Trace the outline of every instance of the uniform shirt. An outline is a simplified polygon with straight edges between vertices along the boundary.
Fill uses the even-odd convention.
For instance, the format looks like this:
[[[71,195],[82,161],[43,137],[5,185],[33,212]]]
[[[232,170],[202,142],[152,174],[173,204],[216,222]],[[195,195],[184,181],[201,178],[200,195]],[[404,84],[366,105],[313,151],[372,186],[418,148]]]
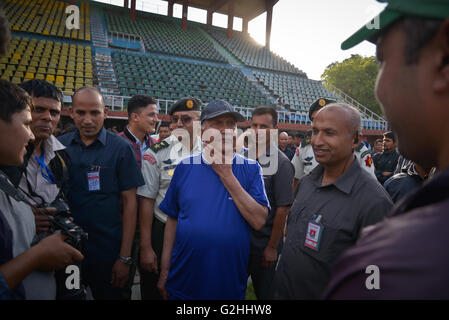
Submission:
[[[306,175],[310,174],[310,173],[318,164],[315,159],[315,158],[311,144],[306,144],[308,145],[302,146],[297,148],[294,156],[291,161],[294,167],[295,171],[294,179],[300,179]]]
[[[262,160],[260,164],[262,168],[263,177],[265,189],[271,208],[269,211],[266,222],[263,228],[257,231],[253,229],[251,231],[251,255],[263,255],[263,253],[268,244],[272,231],[277,208],[281,206],[290,206],[293,201],[292,187],[294,171],[293,166],[287,157],[279,150],[274,150],[277,154],[277,169],[275,174],[267,174],[265,173],[270,166],[270,162]],[[269,149],[265,157],[270,157],[270,153]]]
[[[172,299],[244,299],[248,276],[247,272],[250,248],[250,226],[243,217],[234,203],[229,193],[211,166],[205,162],[201,155],[195,155],[178,164],[166,195],[160,206],[161,210],[178,221],[169,274],[167,280],[167,290]],[[259,203],[265,206],[269,206],[263,183],[261,169],[257,162],[235,154],[232,167],[233,173],[245,191]]]
[[[4,217],[12,231],[13,240],[12,243],[12,256],[16,257],[29,249],[36,235],[36,230],[34,216],[29,206],[23,202],[19,202],[9,196],[0,190],[0,207]],[[35,270],[24,278],[22,282],[24,289],[26,299],[35,300],[54,300],[56,297],[56,281],[53,272],[44,272]]]
[[[383,184],[390,177],[391,177],[396,169],[398,161],[399,155],[396,150],[395,150],[387,152],[385,151],[380,155],[376,158],[375,167],[375,173],[377,178],[379,182]],[[391,174],[387,176],[383,176],[382,173],[384,172],[391,172]]]
[[[390,198],[382,186],[360,167],[358,161],[354,160],[350,168],[333,183],[322,187],[324,168],[320,165],[315,168],[310,175],[300,180],[295,199],[290,212],[287,223],[287,236],[274,280],[274,299],[318,299],[322,294],[330,278],[331,267],[341,253],[355,244],[361,230],[366,226],[374,224],[382,220],[392,206]],[[309,223],[319,215],[321,215],[322,233],[318,252],[304,245]]]
[[[59,137],[60,141],[66,146],[66,150],[71,157],[72,163],[69,173],[70,181],[69,203],[75,222],[88,233],[88,239],[84,263],[93,263],[97,261],[109,263],[113,262],[119,253],[122,239],[122,223],[120,207],[121,192],[143,185],[144,181],[137,163],[131,144],[117,135],[102,128],[95,141],[86,147],[80,138],[78,130]],[[89,191],[87,172],[99,170],[100,190],[96,191]]]
[[[376,178],[374,166],[372,157],[369,149],[362,143],[360,143],[360,144],[354,151],[354,153],[358,160],[361,167],[367,171],[373,178]]]
[[[383,222],[364,232],[356,246],[344,253],[337,263],[330,283],[324,296],[328,299],[398,299],[402,300],[413,299],[420,299],[445,300],[449,299],[448,285],[449,281],[449,254],[447,248],[449,237],[447,230],[449,223],[449,168],[446,169],[401,201]],[[380,274],[380,289],[368,290],[365,285],[368,275],[365,270],[369,264],[378,266]]]
[[[142,173],[146,184],[138,188],[137,194],[146,198],[155,199],[154,213],[156,218],[160,221],[164,223],[167,221],[167,216],[158,208],[164,198],[171,180],[173,176],[174,170],[179,162],[183,159],[191,155],[196,155],[201,153],[201,149],[202,143],[199,137],[196,138],[192,149],[190,153],[175,136],[171,135],[162,142],[154,145],[145,152],[142,167]]]
[[[34,195],[27,190],[29,190],[28,183],[34,193],[41,197],[34,196],[33,199],[39,203],[41,203],[43,198],[46,204],[53,202],[59,193],[59,189],[55,183],[52,183],[45,179],[41,172],[41,168],[35,157],[34,151],[28,162],[26,169],[26,174],[23,174],[19,185],[22,189],[27,191],[30,195]],[[47,166],[49,168],[50,161],[56,156],[55,151],[63,150],[66,147],[55,138],[52,134],[49,139],[47,139],[43,142],[44,158],[44,162]],[[43,169],[44,174],[47,174],[47,170]]]

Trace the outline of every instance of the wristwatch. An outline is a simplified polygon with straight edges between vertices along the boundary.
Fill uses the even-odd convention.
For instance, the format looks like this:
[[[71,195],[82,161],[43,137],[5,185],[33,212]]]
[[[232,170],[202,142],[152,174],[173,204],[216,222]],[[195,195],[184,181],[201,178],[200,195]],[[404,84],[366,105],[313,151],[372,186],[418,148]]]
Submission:
[[[132,265],[134,262],[132,258],[130,257],[125,257],[119,256],[118,258],[120,259],[118,260],[125,264],[130,265]]]

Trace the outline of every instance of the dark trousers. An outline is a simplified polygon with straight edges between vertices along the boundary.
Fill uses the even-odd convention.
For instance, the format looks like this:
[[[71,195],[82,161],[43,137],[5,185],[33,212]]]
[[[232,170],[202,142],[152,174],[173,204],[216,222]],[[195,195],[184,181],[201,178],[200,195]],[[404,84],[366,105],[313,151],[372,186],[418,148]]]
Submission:
[[[149,272],[139,267],[140,279],[140,284],[141,296],[142,300],[162,300],[162,296],[161,296],[157,287],[157,283],[160,275],[152,272]],[[160,265],[162,254],[163,243],[164,237],[165,224],[160,221],[156,218],[153,218],[152,231],[151,238],[153,250],[154,250],[157,257],[158,265],[158,270],[160,273]]]
[[[115,260],[111,263],[97,261],[93,264],[83,264],[82,269],[83,280],[87,286],[89,286],[92,292],[93,298],[96,300],[122,300],[122,289],[118,288],[112,287],[111,283],[112,277],[112,270]]]
[[[131,300],[132,294],[132,287],[134,283],[134,279],[137,267],[140,266],[139,247],[140,249],[140,235],[137,229],[136,231],[131,252],[131,256],[134,262],[130,267],[129,277],[127,282],[125,286],[123,287],[122,292],[122,299],[125,300]]]
[[[277,262],[273,264],[273,266],[269,268],[264,268],[262,265],[262,256],[256,255],[250,255],[249,263],[248,272],[251,277],[255,293],[258,300],[268,300],[272,299],[272,285],[275,272],[275,269]]]

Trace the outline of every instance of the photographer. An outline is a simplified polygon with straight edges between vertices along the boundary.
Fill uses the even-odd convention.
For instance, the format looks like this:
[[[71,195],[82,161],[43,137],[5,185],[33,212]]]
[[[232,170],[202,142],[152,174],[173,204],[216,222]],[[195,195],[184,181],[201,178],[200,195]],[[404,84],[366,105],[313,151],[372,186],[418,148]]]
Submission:
[[[63,241],[65,236],[58,234],[48,237],[35,246],[31,247],[31,243],[35,235],[34,215],[26,204],[18,201],[9,194],[5,189],[16,190],[1,171],[0,178],[2,182],[0,190],[0,299],[22,299],[26,297],[26,293],[21,282],[25,279],[24,283],[36,274],[42,275],[46,272],[72,264],[83,259],[81,253]],[[35,138],[30,129],[32,101],[26,92],[20,88],[6,81],[0,80],[0,100],[2,104],[0,111],[0,134],[2,138],[0,142],[0,161],[1,165],[17,166],[22,164],[28,142]]]

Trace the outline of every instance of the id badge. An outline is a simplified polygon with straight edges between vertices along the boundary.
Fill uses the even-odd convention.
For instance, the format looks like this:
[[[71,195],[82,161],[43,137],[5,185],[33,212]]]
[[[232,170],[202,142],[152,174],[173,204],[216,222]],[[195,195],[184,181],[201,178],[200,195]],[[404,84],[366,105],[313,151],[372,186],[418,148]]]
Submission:
[[[98,166],[94,166],[93,168],[92,166],[88,172],[87,171],[88,189],[90,191],[99,191],[100,189],[100,167]]]
[[[308,225],[304,246],[318,252],[319,250],[320,245],[321,237],[324,227],[321,223],[314,221],[310,221]]]

